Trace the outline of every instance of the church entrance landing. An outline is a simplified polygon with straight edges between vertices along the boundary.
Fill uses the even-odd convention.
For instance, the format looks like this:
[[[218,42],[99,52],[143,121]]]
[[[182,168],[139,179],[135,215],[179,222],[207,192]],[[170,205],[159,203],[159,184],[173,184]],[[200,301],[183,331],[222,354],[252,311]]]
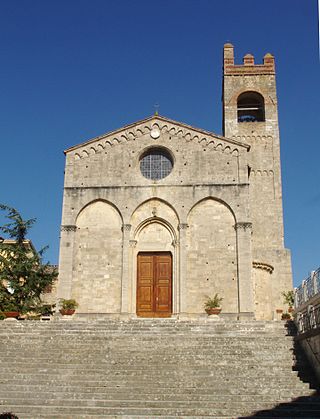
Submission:
[[[137,316],[142,317],[170,317],[172,313],[172,256],[170,252],[141,252],[138,254],[137,273]]]

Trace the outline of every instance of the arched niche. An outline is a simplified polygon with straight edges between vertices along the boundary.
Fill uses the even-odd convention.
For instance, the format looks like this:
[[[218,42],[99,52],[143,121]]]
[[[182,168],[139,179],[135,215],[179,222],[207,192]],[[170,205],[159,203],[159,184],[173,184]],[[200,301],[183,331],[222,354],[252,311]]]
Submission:
[[[188,312],[195,313],[204,313],[203,303],[208,296],[213,297],[216,292],[223,298],[222,307],[224,313],[236,313],[238,309],[237,261],[236,233],[234,228],[235,220],[233,213],[227,205],[217,200],[211,198],[207,198],[197,203],[190,211],[188,217],[188,227],[186,235],[187,263],[187,274],[186,287],[188,298],[187,306]]]
[[[76,228],[74,248],[73,263],[72,297],[76,299],[79,304],[78,313],[118,313],[120,309],[122,258],[122,222],[120,214],[114,206],[104,201],[99,200],[91,203],[84,207],[80,212],[76,220]]]
[[[152,218],[141,224],[138,229],[136,234],[137,248],[140,251],[148,251],[152,252],[167,251],[171,251],[174,245],[175,239],[175,234],[172,227],[168,223],[161,219],[156,218]]]
[[[131,226],[131,233],[129,263],[130,268],[131,284],[129,287],[129,292],[131,304],[129,310],[133,313],[137,313],[137,300],[140,296],[136,289],[139,285],[138,276],[138,264],[139,255],[143,254],[148,257],[155,255],[170,254],[172,262],[171,283],[170,295],[172,295],[172,312],[175,313],[178,309],[178,299],[177,297],[179,288],[178,279],[178,264],[179,253],[177,247],[177,229],[179,221],[178,217],[174,209],[167,203],[157,198],[153,198],[140,204],[132,215],[130,220]]]
[[[168,225],[172,226],[172,229],[176,231],[179,221],[178,217],[176,212],[170,204],[160,199],[156,198],[152,198],[140,204],[132,214],[130,222],[132,226],[132,230],[134,235],[136,235],[143,224],[148,220],[154,219],[155,220],[161,220]],[[133,238],[136,239],[136,237]]]

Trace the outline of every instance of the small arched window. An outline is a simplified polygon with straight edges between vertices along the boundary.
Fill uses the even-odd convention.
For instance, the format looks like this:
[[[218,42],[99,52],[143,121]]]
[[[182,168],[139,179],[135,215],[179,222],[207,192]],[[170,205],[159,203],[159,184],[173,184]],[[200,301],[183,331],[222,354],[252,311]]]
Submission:
[[[237,108],[238,122],[258,122],[265,121],[265,114],[264,99],[262,95],[256,92],[249,91],[243,93],[239,95],[237,102]]]

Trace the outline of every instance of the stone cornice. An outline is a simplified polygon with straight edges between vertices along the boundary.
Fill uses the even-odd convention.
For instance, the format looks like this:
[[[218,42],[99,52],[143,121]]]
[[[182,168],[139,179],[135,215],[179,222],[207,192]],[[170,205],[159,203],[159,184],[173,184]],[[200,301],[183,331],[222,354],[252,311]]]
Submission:
[[[178,230],[185,230],[190,226],[186,223],[180,223],[178,226]]]
[[[75,225],[61,225],[61,231],[71,232],[75,232],[77,228]]]
[[[246,231],[248,229],[252,230],[252,223],[250,222],[237,222],[234,227],[236,231],[237,230],[241,229]]]
[[[274,269],[275,268],[271,265],[263,262],[253,261],[252,265],[253,267],[253,268],[265,270],[271,274],[273,273]]]
[[[193,127],[189,125],[175,121],[159,116],[153,116],[148,118],[123,127],[122,128],[99,136],[65,150],[65,154],[76,151],[75,157],[82,158],[101,152],[107,147],[111,147],[121,143],[125,143],[136,139],[145,134],[150,133],[153,128],[158,128],[162,134],[166,132],[179,138],[184,138],[187,142],[194,141],[204,146],[209,146],[214,150],[238,155],[240,147],[248,151],[251,147],[244,142],[224,137],[208,131]]]
[[[122,231],[130,231],[132,226],[130,225],[132,224],[123,224],[122,229]]]
[[[199,187],[201,188],[206,187],[214,188],[215,187],[219,188],[224,187],[236,187],[234,188],[243,187],[247,187],[251,184],[247,183],[224,183],[226,184],[220,183],[213,183],[207,184],[209,183],[197,184],[167,184],[165,185],[157,184],[157,188],[174,188],[176,187],[180,189],[182,188]],[[63,190],[83,190],[90,189],[95,190],[93,189],[100,190],[108,190],[127,189],[139,187],[140,188],[152,188],[154,185],[129,185],[107,186],[85,186],[65,186]]]
[[[264,64],[242,65],[236,65],[232,64],[230,65],[225,65],[224,68],[224,76],[251,75],[275,75],[275,69],[273,64]]]

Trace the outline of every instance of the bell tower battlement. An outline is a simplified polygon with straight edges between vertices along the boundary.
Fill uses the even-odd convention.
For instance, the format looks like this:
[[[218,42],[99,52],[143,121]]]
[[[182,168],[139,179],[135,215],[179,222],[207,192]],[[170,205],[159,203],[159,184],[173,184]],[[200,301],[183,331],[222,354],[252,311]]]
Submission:
[[[274,248],[282,248],[284,244],[283,235],[283,226],[282,203],[280,157],[277,99],[275,73],[275,59],[269,52],[264,56],[262,64],[255,64],[255,57],[249,53],[244,56],[242,64],[236,64],[234,57],[234,46],[228,42],[224,45],[223,56],[223,132],[226,137],[242,141],[251,146],[248,156],[248,180],[250,184],[250,205],[253,222],[253,247],[262,249],[267,241]]]
[[[254,56],[250,54],[246,54],[243,58],[243,64],[235,64],[234,55],[234,48],[232,44],[228,43],[224,45],[223,64],[223,77],[224,81],[223,94],[223,132],[226,137],[237,137],[249,143],[251,139],[247,136],[254,131],[262,135],[264,134],[278,137],[278,124],[277,101],[275,74],[275,61],[273,55],[268,52],[263,59],[263,64],[255,64]]]
[[[243,58],[243,65],[235,65],[234,60],[234,48],[232,44],[228,43],[224,45],[224,75],[230,75],[259,74],[257,75],[266,74],[275,74],[275,64],[274,57],[269,53],[266,54],[263,59],[263,64],[255,64],[254,60],[254,56],[250,54],[246,54]]]

